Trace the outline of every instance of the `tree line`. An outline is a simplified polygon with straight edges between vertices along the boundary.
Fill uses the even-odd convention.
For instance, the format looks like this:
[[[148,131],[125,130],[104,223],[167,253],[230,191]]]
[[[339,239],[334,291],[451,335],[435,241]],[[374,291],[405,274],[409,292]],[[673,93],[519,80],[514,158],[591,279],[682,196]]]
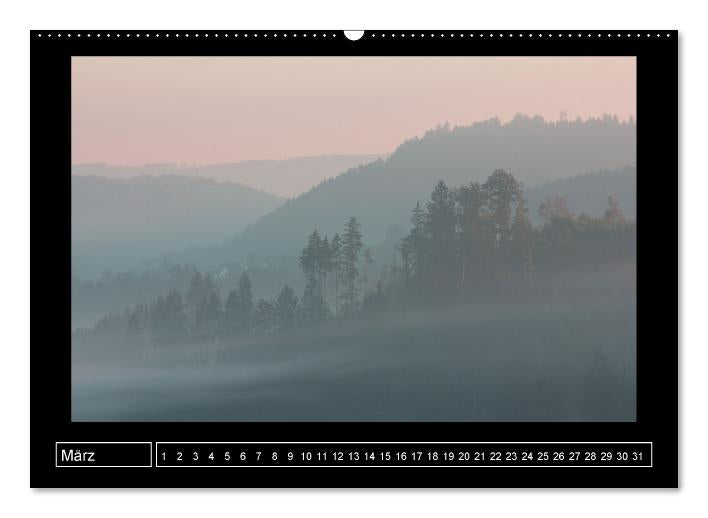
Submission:
[[[519,291],[533,285],[534,279],[556,275],[561,272],[603,268],[610,264],[634,259],[636,225],[624,218],[615,200],[610,197],[604,217],[598,218],[573,214],[561,197],[547,198],[537,210],[544,223],[536,229],[530,222],[522,183],[505,170],[495,170],[484,183],[474,182],[451,190],[440,180],[424,207],[418,202],[412,210],[410,230],[396,246],[397,253],[381,270],[381,276],[372,291],[369,286],[369,266],[375,262],[370,248],[364,247],[361,226],[355,217],[349,218],[341,232],[330,238],[313,229],[300,255],[299,265],[306,280],[304,292],[299,298],[290,286],[284,285],[275,300],[255,300],[248,271],[242,273],[236,286],[222,300],[217,287],[208,274],[195,271],[184,296],[176,289],[146,305],[140,305],[100,319],[93,330],[78,330],[77,334],[95,340],[112,340],[122,336],[129,343],[148,343],[158,346],[185,343],[232,343],[249,341],[334,319],[346,319],[411,305],[441,305],[486,298],[503,287]]]
[[[502,170],[495,170],[484,183],[475,182],[450,190],[442,181],[438,183],[424,209],[418,203],[412,210],[410,231],[398,246],[402,261],[401,278],[410,295],[416,295],[433,301],[467,299],[485,295],[499,285],[522,287],[529,284],[535,275],[549,275],[569,270],[601,268],[608,264],[634,257],[635,225],[624,218],[614,198],[609,197],[604,217],[598,218],[572,214],[562,197],[550,197],[540,204],[538,212],[544,223],[537,229],[531,224],[523,186],[513,175]]]

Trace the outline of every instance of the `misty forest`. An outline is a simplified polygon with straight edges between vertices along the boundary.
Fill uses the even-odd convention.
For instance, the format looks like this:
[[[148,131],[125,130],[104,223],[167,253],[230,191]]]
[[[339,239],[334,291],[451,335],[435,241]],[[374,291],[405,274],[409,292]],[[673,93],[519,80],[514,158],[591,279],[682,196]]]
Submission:
[[[234,237],[224,236],[223,243],[182,249],[151,259],[159,231],[142,235],[151,245],[141,264],[123,272],[94,275],[96,264],[79,273],[78,244],[72,243],[72,416],[73,420],[154,421],[630,421],[635,419],[636,308],[636,236],[633,152],[634,124],[611,119],[554,123],[520,117],[505,125],[492,122],[465,128],[440,128],[405,144],[388,157],[349,170],[282,204],[263,191],[247,191],[252,222],[240,221]],[[516,152],[479,147],[490,133],[526,143]],[[228,233],[228,212],[211,214]],[[555,154],[549,148],[549,134],[559,137]],[[238,199],[242,185],[232,183],[230,195]],[[212,183],[199,194],[208,205]],[[75,177],[87,196],[86,177]],[[223,204],[230,200],[216,185]],[[116,236],[121,222],[111,219]],[[543,141],[544,150],[528,144]]]

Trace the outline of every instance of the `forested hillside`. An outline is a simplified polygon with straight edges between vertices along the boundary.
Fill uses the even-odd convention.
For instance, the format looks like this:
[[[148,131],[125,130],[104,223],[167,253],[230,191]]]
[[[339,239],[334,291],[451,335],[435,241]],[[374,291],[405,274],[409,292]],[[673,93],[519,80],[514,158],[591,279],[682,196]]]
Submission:
[[[514,177],[524,185],[529,219],[536,227],[544,222],[537,210],[546,197],[562,196],[570,211],[601,218],[606,208],[608,195],[614,197],[628,219],[636,217],[636,168],[632,166],[635,125],[611,119],[549,123],[537,118],[518,117],[508,124],[490,121],[463,128],[440,128],[419,139],[404,143],[390,158],[348,171],[281,205],[279,199],[232,184],[200,179],[166,177],[146,179],[108,180],[85,177],[74,179],[74,274],[72,312],[73,326],[91,325],[101,316],[138,303],[146,303],[169,289],[184,290],[194,269],[211,273],[216,284],[225,290],[237,281],[242,271],[249,270],[257,297],[275,297],[285,282],[299,292],[305,287],[297,262],[302,243],[315,228],[322,235],[333,236],[350,216],[355,214],[365,230],[364,243],[376,262],[370,269],[378,274],[397,252],[396,247],[409,223],[411,203],[422,202],[429,197],[430,186],[442,179],[452,186],[484,180],[495,167],[484,171],[483,164],[498,158],[500,163],[512,163]],[[575,156],[562,146],[570,146]]]
[[[318,393],[324,404],[301,398],[293,418],[337,419],[335,408],[353,400],[363,404],[368,394],[347,395],[367,376],[371,385],[383,387],[378,401],[346,412],[350,419],[376,419],[377,412],[403,419],[522,419],[541,413],[549,420],[627,420],[633,418],[633,371],[626,368],[632,358],[636,247],[636,225],[625,218],[615,198],[609,197],[602,217],[573,214],[560,195],[543,199],[537,212],[543,223],[535,227],[530,220],[524,186],[511,174],[498,168],[483,182],[470,182],[452,189],[439,180],[426,202],[413,204],[407,233],[396,245],[397,253],[375,273],[372,251],[364,245],[366,229],[351,215],[336,234],[326,235],[314,228],[301,246],[299,264],[306,287],[300,294],[285,283],[276,298],[256,298],[249,272],[244,272],[230,290],[223,294],[210,275],[195,270],[184,292],[172,289],[151,301],[102,318],[93,328],[75,330],[73,342],[77,373],[102,365],[153,365],[160,368],[188,365],[254,363],[286,370],[275,383],[298,383],[297,390]],[[237,420],[254,418],[254,402],[242,401],[233,406],[211,401],[180,416],[188,419],[222,417]],[[74,415],[79,419],[101,418],[100,409],[92,407],[90,381],[75,379],[86,388]],[[455,379],[462,363],[471,369],[482,358],[486,366],[505,366],[492,379],[478,372],[472,379]],[[283,415],[282,400],[270,401],[267,395],[257,397],[259,414],[269,421]],[[395,375],[410,381],[418,371],[426,373],[426,380],[401,393],[386,370],[395,355]],[[329,379],[329,367],[341,368],[344,360],[345,381]],[[148,400],[142,402],[150,416],[161,412]],[[508,354],[518,359],[523,369],[501,360]],[[533,387],[534,399],[525,399],[528,388]],[[451,375],[456,381],[451,385],[443,381]],[[303,364],[309,372],[303,385]],[[289,378],[292,368],[301,374]]]
[[[636,167],[625,167],[620,169],[587,173],[544,183],[526,190],[531,220],[538,225],[542,220],[536,211],[543,201],[550,196],[560,196],[573,211],[580,214],[585,214],[596,217],[601,216],[606,208],[606,202],[608,197],[612,196],[622,208],[625,218],[636,219],[637,177]]]
[[[383,240],[390,225],[406,225],[411,200],[426,200],[431,185],[441,180],[450,185],[460,185],[473,181],[483,181],[493,169],[501,168],[511,173],[528,188],[547,182],[592,172],[621,168],[635,165],[636,128],[634,122],[621,122],[614,118],[551,122],[542,119],[519,116],[504,125],[495,119],[465,127],[450,128],[442,127],[427,133],[424,137],[405,142],[388,158],[348,171],[333,179],[325,181],[307,193],[286,203],[246,229],[234,242],[229,254],[278,253],[293,251],[308,230],[315,227],[324,233],[333,234],[339,223],[353,213],[358,215],[371,243]],[[595,203],[604,203],[604,196]]]
[[[207,246],[221,243],[281,204],[283,200],[274,195],[235,183],[223,182],[200,178],[176,176],[146,176],[129,179],[121,179],[73,175],[72,180],[72,271],[83,278],[97,276],[104,271],[120,271],[136,269],[145,261],[195,245]]]

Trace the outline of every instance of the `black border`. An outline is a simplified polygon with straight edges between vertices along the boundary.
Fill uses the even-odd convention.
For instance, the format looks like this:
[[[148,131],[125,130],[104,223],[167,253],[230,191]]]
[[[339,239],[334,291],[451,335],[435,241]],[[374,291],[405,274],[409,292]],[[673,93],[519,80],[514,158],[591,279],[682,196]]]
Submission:
[[[678,165],[678,35],[677,31],[424,31],[370,30],[358,41],[349,41],[341,31],[181,31],[107,31],[31,30],[31,321],[31,487],[678,487],[678,321],[668,317],[677,285],[675,248],[665,243],[678,241],[678,182],[668,182]],[[71,161],[70,56],[129,55],[406,55],[435,56],[454,55],[637,56],[638,294],[637,422],[629,423],[74,423],[70,422],[70,165]],[[54,465],[55,441],[338,441],[653,441],[654,447],[653,468],[537,469],[434,469],[400,468],[320,469],[222,470],[90,469],[58,470]]]

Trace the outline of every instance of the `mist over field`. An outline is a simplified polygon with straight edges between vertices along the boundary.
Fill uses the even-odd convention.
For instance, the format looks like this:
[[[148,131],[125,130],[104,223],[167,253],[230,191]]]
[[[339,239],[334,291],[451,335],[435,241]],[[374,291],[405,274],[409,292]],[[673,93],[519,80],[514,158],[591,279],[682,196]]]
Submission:
[[[494,302],[440,311],[407,311],[357,320],[234,347],[186,345],[169,358],[146,360],[133,344],[123,343],[121,353],[93,353],[76,348],[72,388],[72,419],[79,421],[441,421],[632,421],[635,417],[635,271],[630,267],[614,272],[564,278],[535,294],[512,294]]]

